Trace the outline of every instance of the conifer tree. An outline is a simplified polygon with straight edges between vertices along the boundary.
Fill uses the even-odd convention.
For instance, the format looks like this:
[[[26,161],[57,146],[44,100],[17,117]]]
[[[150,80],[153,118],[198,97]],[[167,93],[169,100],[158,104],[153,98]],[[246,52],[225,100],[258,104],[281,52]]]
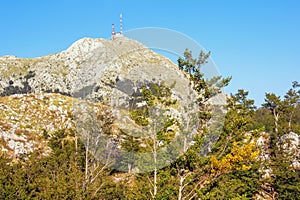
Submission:
[[[199,113],[198,133],[194,142],[195,144],[187,150],[187,152],[178,159],[173,166],[177,170],[178,184],[178,199],[194,198],[197,194],[197,190],[201,189],[205,184],[210,175],[207,172],[207,161],[204,159],[200,159],[201,146],[203,142],[203,138],[207,135],[208,131],[206,126],[208,121],[212,118],[212,106],[208,102],[209,99],[222,92],[222,88],[228,85],[231,79],[232,78],[222,78],[220,75],[207,80],[201,71],[203,66],[207,63],[211,52],[206,53],[200,50],[198,58],[194,59],[190,50],[186,49],[184,53],[184,58],[178,58],[178,65],[179,69],[186,73],[187,77],[189,77],[192,88],[198,95],[197,103],[199,107],[198,113]]]
[[[270,137],[271,138],[269,167],[271,170],[271,177],[269,177],[268,183],[273,190],[272,195],[273,197],[277,197],[279,199],[296,199],[300,194],[300,172],[299,167],[295,166],[293,163],[299,159],[298,152],[299,147],[295,147],[294,138],[290,137],[291,133],[299,122],[293,120],[293,118],[297,112],[297,108],[299,107],[299,98],[300,90],[296,90],[299,86],[298,82],[294,81],[291,90],[288,90],[283,100],[278,96],[274,94],[266,94],[266,103],[262,105],[270,110],[274,117],[275,126],[275,130],[271,130]]]

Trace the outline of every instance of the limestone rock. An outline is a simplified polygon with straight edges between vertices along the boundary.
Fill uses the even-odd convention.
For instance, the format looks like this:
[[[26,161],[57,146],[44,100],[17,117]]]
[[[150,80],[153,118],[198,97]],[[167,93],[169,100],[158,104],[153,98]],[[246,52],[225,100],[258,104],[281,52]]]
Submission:
[[[64,51],[51,55],[35,58],[18,58],[14,56],[8,56],[0,57],[0,109],[0,132],[2,136],[3,149],[19,154],[30,152],[43,146],[47,146],[43,134],[50,135],[54,132],[63,129],[74,129],[74,110],[82,110],[83,104],[77,104],[73,102],[81,99],[90,100],[95,103],[93,110],[98,112],[104,107],[96,102],[101,102],[116,109],[112,111],[117,119],[113,127],[116,136],[119,128],[128,129],[136,128],[138,132],[142,127],[135,126],[129,116],[128,107],[132,97],[140,92],[138,89],[146,85],[151,86],[152,82],[162,83],[171,88],[172,98],[178,100],[178,105],[168,111],[168,115],[179,119],[185,117],[188,113],[184,110],[187,105],[194,105],[187,108],[191,111],[197,111],[196,94],[191,89],[189,79],[179,70],[177,66],[168,59],[154,52],[142,44],[123,36],[119,36],[112,40],[84,38],[77,41]],[[24,139],[21,140],[11,138],[15,134]],[[143,106],[146,102],[138,102],[137,106]]]

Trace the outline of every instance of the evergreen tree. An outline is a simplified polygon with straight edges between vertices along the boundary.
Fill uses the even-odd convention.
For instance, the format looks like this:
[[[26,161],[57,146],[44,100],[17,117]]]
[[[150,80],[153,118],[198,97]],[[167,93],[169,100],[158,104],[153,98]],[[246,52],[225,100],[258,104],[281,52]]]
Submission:
[[[296,167],[293,163],[299,159],[298,154],[299,154],[298,149],[299,147],[294,146],[294,142],[292,138],[290,138],[290,132],[297,129],[293,129],[300,123],[298,121],[294,121],[293,118],[296,115],[299,104],[299,91],[296,90],[299,86],[298,82],[293,82],[293,86],[285,95],[283,101],[279,97],[274,94],[266,94],[266,103],[262,105],[267,108],[272,112],[275,125],[275,129],[270,131],[270,160],[268,160],[268,166],[271,170],[271,175],[267,181],[270,186],[274,190],[271,196],[277,196],[278,199],[296,199],[300,196],[299,189],[300,176],[300,172],[299,167]]]
[[[248,92],[239,89],[236,94],[230,96],[227,101],[228,111],[225,118],[224,127],[219,139],[213,150],[210,161],[211,167],[211,173],[214,177],[208,186],[202,190],[204,199],[227,199],[236,198],[241,199],[252,198],[259,188],[259,184],[260,176],[258,172],[259,166],[257,159],[259,152],[256,148],[255,143],[258,135],[256,130],[250,130],[254,122],[252,119],[255,107],[253,100],[248,99]]]
[[[214,108],[208,103],[209,99],[222,92],[222,88],[228,85],[231,78],[223,78],[220,76],[214,77],[208,80],[204,78],[204,74],[201,72],[203,65],[207,63],[211,52],[205,53],[201,51],[197,59],[194,59],[190,50],[186,49],[184,53],[184,58],[178,58],[178,65],[179,69],[184,71],[189,78],[192,87],[198,96],[197,103],[199,107],[198,113],[199,113],[197,120],[199,120],[198,127],[198,134],[193,142],[193,146],[186,150],[185,154],[180,157],[172,167],[177,170],[178,184],[178,199],[193,198],[197,196],[197,191],[201,189],[208,182],[206,182],[210,177],[208,170],[208,164],[207,159],[200,158],[199,153],[203,151],[201,148],[205,138],[211,138],[208,135],[207,123],[212,117],[212,111]],[[211,129],[210,135],[213,131]]]

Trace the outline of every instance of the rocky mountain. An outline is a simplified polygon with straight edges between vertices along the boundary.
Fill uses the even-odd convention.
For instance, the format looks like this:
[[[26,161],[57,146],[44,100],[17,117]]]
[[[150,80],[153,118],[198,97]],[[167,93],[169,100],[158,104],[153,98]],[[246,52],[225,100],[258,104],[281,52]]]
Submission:
[[[110,185],[115,180],[115,185],[124,182],[124,186],[128,186],[127,177],[131,177],[131,185],[140,184],[130,173],[145,172],[152,172],[154,168],[162,168],[169,164],[196,142],[193,137],[198,130],[199,120],[199,108],[196,101],[198,97],[192,89],[188,74],[178,69],[177,65],[138,42],[120,35],[111,40],[84,38],[71,45],[67,50],[54,54],[37,58],[18,58],[14,56],[0,56],[0,156],[4,153],[19,161],[25,160],[30,161],[29,153],[38,151],[37,155],[47,159],[54,151],[67,150],[68,144],[76,149],[75,155],[77,155],[77,148],[84,145],[85,157],[78,156],[85,160],[85,169],[70,173],[72,177],[79,172],[82,176],[84,191],[90,176],[91,181],[98,177],[102,180],[102,173],[106,173],[106,177]],[[173,168],[168,177],[176,182],[166,183],[173,187],[179,178],[181,190],[186,176],[196,181],[196,187],[212,187],[223,188],[215,184],[228,184],[226,191],[236,184],[240,188],[245,187],[252,178],[248,177],[255,170],[252,166],[252,146],[246,146],[249,142],[254,144],[259,159],[263,164],[257,170],[265,180],[273,177],[277,169],[269,166],[271,159],[271,139],[269,133],[253,131],[247,132],[240,148],[233,143],[230,152],[225,153],[231,138],[223,128],[225,119],[232,129],[238,132],[245,129],[238,118],[239,110],[235,114],[235,105],[232,112],[225,116],[226,110],[223,106],[227,95],[219,94],[208,101],[213,106],[207,107],[212,115],[207,125],[208,131],[203,137],[203,142],[195,152],[191,151],[191,165],[188,160],[181,169]],[[291,132],[278,138],[277,144],[286,155],[290,155],[288,166],[292,167],[293,172],[300,169],[300,138],[298,134]],[[275,187],[266,182],[257,187],[250,186],[256,199],[274,199],[277,193],[273,191]],[[203,167],[195,168],[193,162],[201,157],[213,152],[213,145],[225,156],[219,159],[205,161],[207,168],[204,174]],[[90,154],[103,164],[103,168],[88,159]],[[155,158],[158,162],[153,165],[150,160],[154,157],[154,148],[158,150]],[[95,172],[95,178],[88,175],[88,166],[92,167],[91,175]],[[117,171],[107,172],[103,169],[109,166]],[[144,116],[139,113],[147,111],[148,119],[143,121]],[[246,177],[246,185],[239,181]],[[236,182],[226,181],[229,176]],[[74,166],[78,167],[77,159],[74,159]],[[77,181],[73,188],[78,189]],[[48,170],[42,177],[49,175]],[[239,124],[242,129],[235,129]],[[9,166],[4,159],[4,166]],[[50,171],[54,170],[50,163]],[[222,140],[223,144],[215,143]],[[31,170],[30,164],[26,169]],[[148,151],[152,147],[153,153]],[[11,174],[4,171],[4,175]],[[71,185],[68,181],[64,185]],[[14,186],[8,188],[20,188]]]
[[[76,129],[74,120],[81,117],[73,113],[82,109],[83,103],[78,103],[80,99],[91,100],[93,104],[87,104],[99,119],[99,112],[105,112],[104,104],[111,108],[109,113],[114,113],[116,130],[121,129],[125,130],[135,128],[129,118],[128,108],[134,97],[140,95],[140,88],[146,85],[151,87],[151,83],[162,83],[171,88],[173,98],[179,101],[177,106],[167,113],[179,119],[183,117],[182,115],[185,106],[195,103],[196,97],[192,90],[187,90],[191,87],[188,78],[180,71],[176,65],[166,58],[152,51],[142,44],[120,35],[111,40],[84,38],[77,41],[66,50],[56,54],[35,58],[18,58],[14,56],[6,56],[0,57],[0,104],[0,135],[2,146],[2,151],[6,151],[15,156],[27,153],[39,149],[47,153],[47,138],[56,131],[66,129],[72,132]],[[143,102],[136,102],[136,106],[143,105]]]
[[[176,84],[180,92],[184,92],[184,88],[179,88],[182,83],[187,81],[179,71],[174,63],[162,56],[153,52],[145,46],[133,40],[123,37],[117,37],[113,40],[85,38],[81,39],[73,44],[65,51],[55,54],[37,58],[26,59],[9,56],[0,57],[0,96],[7,96],[13,94],[35,93],[42,92],[53,92],[73,96],[89,95],[91,97],[98,99],[110,99],[110,93],[118,80],[123,81],[126,75],[130,72],[132,77],[141,80],[148,78],[149,75],[157,75],[159,79],[171,82],[176,80],[178,84]],[[81,93],[84,89],[85,94]]]

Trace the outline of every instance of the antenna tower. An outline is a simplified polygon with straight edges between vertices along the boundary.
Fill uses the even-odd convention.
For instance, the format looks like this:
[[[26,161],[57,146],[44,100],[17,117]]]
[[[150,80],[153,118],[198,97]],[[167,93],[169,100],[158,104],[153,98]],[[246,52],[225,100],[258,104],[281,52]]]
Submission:
[[[120,13],[120,34],[122,34],[122,13]]]
[[[115,35],[115,31],[114,24],[112,24],[112,31],[111,33],[112,37],[111,35],[112,39]]]

